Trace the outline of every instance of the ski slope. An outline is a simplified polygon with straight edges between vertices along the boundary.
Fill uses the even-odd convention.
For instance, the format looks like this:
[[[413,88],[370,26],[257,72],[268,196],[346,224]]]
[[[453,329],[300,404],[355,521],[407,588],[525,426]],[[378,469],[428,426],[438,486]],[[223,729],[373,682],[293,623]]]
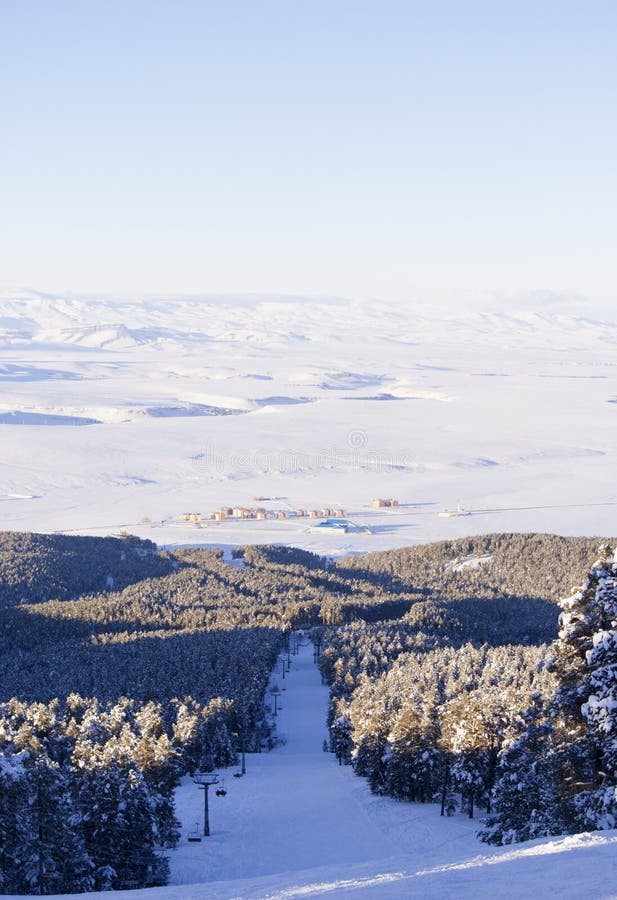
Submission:
[[[321,686],[318,670],[313,664],[312,648],[307,642],[293,660],[292,668],[283,681],[280,668],[274,681],[281,689],[281,709],[277,717],[279,735],[286,743],[270,753],[247,755],[247,775],[241,779],[225,776],[226,797],[211,800],[211,823],[213,834],[199,845],[183,843],[172,855],[172,882],[193,883],[202,879],[243,878],[309,869],[316,865],[355,864],[389,855],[392,850],[390,841],[373,820],[357,792],[363,793],[363,784],[350,778],[349,770],[341,771],[330,754],[322,752],[322,743],[326,736],[327,690]],[[202,796],[189,778],[177,793],[178,817],[189,827],[197,820],[203,823]]]
[[[282,690],[282,709],[277,718],[279,731],[287,742],[269,753],[247,755],[246,777],[233,779],[233,770],[220,772],[228,796],[210,799],[211,836],[198,843],[187,842],[189,832],[203,827],[203,795],[188,777],[177,791],[177,812],[184,825],[179,848],[170,852],[171,884],[165,888],[98,893],[91,896],[131,900],[285,900],[322,897],[389,898],[426,898],[464,900],[499,897],[519,900],[554,897],[573,900],[617,897],[616,865],[617,835],[610,831],[529,842],[500,849],[490,848],[475,839],[476,824],[461,814],[441,819],[438,805],[407,804],[372,796],[363,780],[355,777],[349,767],[339,767],[332,754],[322,752],[328,694],[313,663],[312,646],[305,643],[283,682],[279,674],[274,680]]]

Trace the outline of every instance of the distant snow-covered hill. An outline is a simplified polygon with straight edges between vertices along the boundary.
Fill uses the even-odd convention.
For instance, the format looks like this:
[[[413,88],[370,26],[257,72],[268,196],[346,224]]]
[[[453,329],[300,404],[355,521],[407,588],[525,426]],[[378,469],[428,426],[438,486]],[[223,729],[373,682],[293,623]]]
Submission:
[[[159,542],[286,542],[334,553],[363,551],[479,531],[526,530],[613,533],[617,497],[611,487],[616,481],[617,316],[594,316],[584,304],[542,299],[445,309],[419,304],[360,303],[339,298],[263,297],[68,298],[34,291],[0,291],[0,429],[4,463],[0,476],[0,513],[5,527],[94,530],[139,523],[145,517],[159,525],[141,529]],[[256,525],[223,523],[187,533],[176,525],[184,508],[209,512],[221,504],[246,506],[253,496],[284,496],[289,508],[345,508],[360,527],[348,534],[320,536],[300,520]],[[382,496],[399,499],[397,512],[371,511],[371,500]],[[460,509],[472,515],[440,517],[436,513]],[[141,477],[126,486],[126,470]]]
[[[383,338],[412,343],[429,336],[447,338],[507,338],[515,342],[538,340],[547,343],[569,337],[578,341],[595,340],[612,343],[617,340],[617,319],[613,317],[592,318],[583,310],[578,314],[525,306],[518,311],[509,308],[486,311],[455,311],[439,308],[432,310],[421,304],[398,305],[357,303],[350,300],[314,298],[216,297],[157,299],[87,299],[65,298],[29,291],[0,291],[0,330],[21,331],[36,339],[59,333],[63,342],[97,346],[134,341],[139,343],[162,336],[156,329],[167,329],[168,336],[207,334],[219,340],[296,344],[316,339],[337,338],[344,342],[351,336],[361,333],[370,325],[372,339]],[[134,335],[137,328],[145,333]]]

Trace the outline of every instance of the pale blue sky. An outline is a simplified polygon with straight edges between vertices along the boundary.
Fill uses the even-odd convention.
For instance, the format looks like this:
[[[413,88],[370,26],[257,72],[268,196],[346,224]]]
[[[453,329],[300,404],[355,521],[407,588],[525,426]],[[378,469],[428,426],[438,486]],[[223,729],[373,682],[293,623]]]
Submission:
[[[597,301],[611,302],[616,282],[616,144],[617,4],[611,0],[457,0],[219,0],[0,0],[0,203],[0,283],[60,291],[135,292],[286,292],[417,300],[549,290],[582,293]]]

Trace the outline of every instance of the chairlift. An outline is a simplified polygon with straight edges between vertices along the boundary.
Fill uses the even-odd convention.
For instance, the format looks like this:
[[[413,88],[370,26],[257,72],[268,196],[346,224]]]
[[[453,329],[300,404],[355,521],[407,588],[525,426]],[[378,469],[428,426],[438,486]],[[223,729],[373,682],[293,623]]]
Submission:
[[[202,837],[200,833],[199,824],[196,820],[194,829],[188,832],[187,838],[188,842],[202,842]]]
[[[222,778],[218,783],[215,793],[217,797],[224,797],[227,795],[227,791],[225,787],[225,778]]]

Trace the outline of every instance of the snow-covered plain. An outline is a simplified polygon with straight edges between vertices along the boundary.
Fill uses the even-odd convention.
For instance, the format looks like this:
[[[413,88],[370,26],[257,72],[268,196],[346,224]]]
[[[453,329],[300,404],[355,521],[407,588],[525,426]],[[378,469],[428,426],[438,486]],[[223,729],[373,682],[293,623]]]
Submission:
[[[172,877],[170,886],[148,890],[108,892],[91,896],[131,900],[288,900],[295,898],[337,897],[457,900],[500,897],[521,899],[558,897],[573,900],[617,897],[616,866],[617,837],[614,832],[600,832],[533,842],[495,849],[478,842],[474,835],[478,823],[461,814],[441,819],[438,805],[408,804],[371,796],[366,784],[322,749],[328,694],[313,663],[312,647],[306,641],[284,681],[279,674],[274,681],[284,692],[277,726],[287,742],[270,753],[247,755],[246,777],[233,779],[233,769],[219,772],[228,796],[216,798],[211,789],[210,810],[211,836],[196,844],[186,839],[190,831],[203,826],[203,795],[188,778],[177,791],[177,809],[184,826],[180,847],[170,852]]]
[[[282,542],[332,554],[360,552],[480,532],[537,530],[564,533],[613,534],[616,507],[617,319],[593,319],[582,310],[438,311],[420,306],[361,305],[350,301],[257,297],[88,301],[20,291],[0,293],[0,528],[103,534],[125,528],[164,545]],[[346,534],[312,533],[307,520],[186,524],[183,511],[209,512],[223,504],[250,506],[254,496],[281,498],[261,504],[272,508],[341,507],[358,528]],[[379,496],[399,499],[399,509],[372,510],[370,500]],[[471,515],[440,518],[437,514],[460,506]]]

